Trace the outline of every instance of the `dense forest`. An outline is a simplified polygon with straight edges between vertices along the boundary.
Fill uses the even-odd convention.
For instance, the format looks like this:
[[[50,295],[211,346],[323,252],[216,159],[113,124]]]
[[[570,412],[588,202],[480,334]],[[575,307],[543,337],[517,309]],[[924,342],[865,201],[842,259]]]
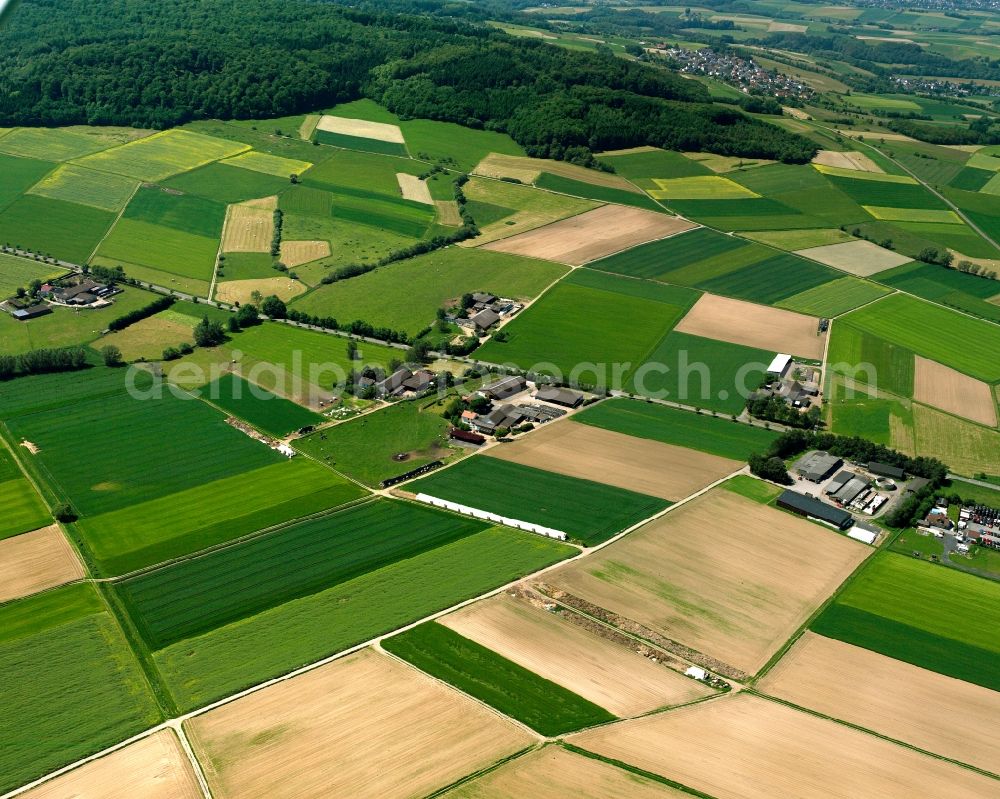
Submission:
[[[352,7],[320,0],[25,0],[0,34],[0,125],[120,124],[162,128],[201,118],[268,118],[310,111],[367,95],[405,117],[426,117],[507,132],[533,154],[588,162],[590,150],[646,144],[800,162],[812,157],[813,143],[733,110],[710,105],[704,87],[670,72],[618,58],[606,52],[572,52],[537,41],[514,39],[499,31],[451,15],[456,5],[379,0]]]

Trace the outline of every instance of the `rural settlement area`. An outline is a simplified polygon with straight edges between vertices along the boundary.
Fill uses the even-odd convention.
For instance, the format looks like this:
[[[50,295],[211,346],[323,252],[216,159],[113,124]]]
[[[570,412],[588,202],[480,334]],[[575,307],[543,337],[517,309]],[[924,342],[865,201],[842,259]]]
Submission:
[[[1000,336],[995,322],[918,292],[939,280],[993,308],[992,280],[938,267],[849,231],[864,220],[892,225],[927,210],[926,233],[975,234],[921,182],[844,138],[801,165],[641,148],[599,154],[607,172],[530,156],[504,134],[427,120],[403,119],[367,99],[281,121],[196,122],[162,131],[86,127],[0,130],[0,290],[0,671],[5,743],[0,749],[0,796],[30,799],[248,799],[288,797],[609,797],[768,799],[775,797],[984,797],[997,795],[1000,757],[989,741],[1000,718],[1000,433],[997,422]]]

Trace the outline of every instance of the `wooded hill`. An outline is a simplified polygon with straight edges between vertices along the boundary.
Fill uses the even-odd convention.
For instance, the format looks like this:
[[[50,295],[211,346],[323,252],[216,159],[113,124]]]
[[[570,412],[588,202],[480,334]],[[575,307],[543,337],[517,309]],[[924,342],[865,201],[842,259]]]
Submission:
[[[730,109],[710,105],[703,86],[674,74],[602,53],[571,52],[541,42],[511,38],[499,31],[446,16],[441,6],[430,5],[428,14],[397,13],[389,0],[355,9],[317,0],[59,0],[24,0],[2,33],[4,46],[0,54],[0,125],[116,124],[163,128],[202,118],[270,118],[311,111],[367,95],[405,117],[426,117],[507,132],[533,155],[587,161],[591,150],[649,144],[676,149],[707,150],[723,154],[801,162],[810,159],[815,146],[804,139]]]

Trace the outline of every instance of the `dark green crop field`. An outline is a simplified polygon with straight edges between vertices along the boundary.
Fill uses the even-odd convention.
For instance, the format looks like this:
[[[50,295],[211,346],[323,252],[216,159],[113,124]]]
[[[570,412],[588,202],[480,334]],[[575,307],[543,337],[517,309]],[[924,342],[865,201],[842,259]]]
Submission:
[[[996,634],[1000,620],[1000,584],[995,582],[895,553],[884,553],[873,557],[864,570],[812,624],[813,631],[931,670],[1000,691],[1000,639]]]
[[[93,367],[81,371],[70,373],[56,373],[25,376],[4,385],[0,397],[0,419],[7,420],[18,415],[47,410],[65,405],[74,405],[88,399],[122,392],[123,374],[120,370]]]
[[[202,396],[224,410],[252,424],[262,431],[281,437],[298,429],[324,421],[324,417],[261,388],[231,373],[227,374],[202,389]]]
[[[779,254],[760,262],[746,266],[730,273],[699,282],[696,287],[713,293],[765,304],[773,304],[792,296],[835,280],[840,276],[839,272],[822,265],[791,254]]]
[[[574,548],[539,535],[499,527],[490,528],[313,594],[292,601],[194,638],[186,639],[154,654],[154,661],[181,708],[189,709],[389,632],[575,554]]]
[[[670,503],[656,498],[590,481],[565,476],[493,458],[474,456],[452,467],[433,473],[410,484],[410,490],[506,516],[560,530],[588,545],[600,543],[626,528],[665,509]]]
[[[315,593],[382,567],[476,533],[487,527],[487,523],[409,503],[379,501],[302,523],[124,581],[116,586],[148,645],[153,651],[300,597]]]
[[[16,200],[0,213],[0,242],[52,256],[77,264],[84,264],[98,243],[115,220],[114,213],[74,203],[33,195],[24,195]]]
[[[405,145],[394,142],[387,142],[370,138],[353,136],[320,130],[315,132],[314,138],[322,144],[331,145],[342,148],[387,155],[402,156],[408,155]]]
[[[629,180],[652,179],[658,178],[663,179],[713,174],[708,168],[676,152],[660,150],[631,153],[620,155],[606,156],[601,159],[614,166],[616,172]]]
[[[727,458],[745,461],[753,452],[765,452],[773,440],[779,436],[777,432],[707,415],[703,415],[658,404],[621,398],[615,398],[595,405],[573,417],[574,421],[633,436],[690,448]]]
[[[545,735],[554,736],[616,719],[611,713],[557,684],[543,678],[487,648],[454,632],[445,626],[430,622],[383,641],[382,645],[388,651],[410,662],[423,671],[454,686]]]
[[[55,163],[28,158],[22,158],[4,154],[0,154],[0,172],[3,176],[0,186],[0,209],[4,208],[19,197],[48,173],[56,167]]]
[[[828,352],[828,363],[833,371],[850,376],[856,368],[868,365],[874,367],[873,373],[867,377],[859,370],[855,379],[867,384],[875,383],[878,388],[904,398],[912,397],[914,386],[914,355],[912,351],[839,320],[833,327]]]
[[[123,218],[163,226],[186,233],[217,239],[221,234],[226,209],[223,204],[193,196],[169,193],[159,188],[140,188],[125,210]]]
[[[223,203],[235,203],[274,195],[289,187],[289,180],[263,173],[216,163],[212,163],[198,169],[178,175],[166,181],[161,185],[189,194]]]
[[[120,741],[158,723],[163,717],[120,628],[93,586],[81,584],[62,588],[0,606],[0,678],[4,687],[0,694],[0,715],[3,719],[3,745],[0,749],[0,791],[6,791]]]
[[[927,299],[962,310],[991,321],[1000,322],[1000,305],[985,301],[1000,294],[1000,281],[976,276],[958,271],[924,263],[911,263],[879,274],[877,278],[880,282]]]
[[[945,203],[918,184],[847,178],[830,175],[828,179],[839,189],[860,205],[913,209],[946,209]]]
[[[633,206],[665,213],[665,209],[645,194],[611,187],[601,186],[561,176],[543,172],[535,182],[536,187],[565,194],[607,202]]]
[[[635,277],[669,279],[670,272],[713,257],[749,246],[745,241],[704,228],[700,228],[680,235],[642,245],[591,263],[589,268]]]

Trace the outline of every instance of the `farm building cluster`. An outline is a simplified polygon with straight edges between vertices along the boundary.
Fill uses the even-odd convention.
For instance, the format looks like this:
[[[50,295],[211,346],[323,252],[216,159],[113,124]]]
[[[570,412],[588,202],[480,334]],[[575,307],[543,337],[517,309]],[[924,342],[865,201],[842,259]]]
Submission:
[[[87,276],[76,275],[49,283],[36,284],[19,296],[10,297],[2,306],[17,321],[26,321],[52,313],[54,305],[74,308],[102,308],[111,304],[113,296],[121,292],[120,288],[112,284],[107,284],[96,281]]]
[[[477,410],[470,409],[462,412],[461,423],[468,431],[458,426],[452,430],[452,438],[481,445],[485,440],[484,436],[495,436],[527,424],[537,425],[565,416],[569,410],[579,408],[586,399],[582,393],[564,388],[545,386],[535,386],[520,376],[508,376],[483,386],[474,397],[465,397],[467,401],[476,400]]]
[[[820,404],[821,386],[821,373],[819,369],[809,365],[796,363],[791,355],[778,353],[766,369],[766,382],[755,396],[773,396],[781,399],[791,406],[803,411]]]
[[[950,506],[946,500],[939,498],[926,517],[918,523],[917,528],[920,533],[933,535],[940,538],[947,534],[954,537],[956,551],[962,554],[968,553],[974,544],[1000,550],[1000,510],[979,504],[971,504],[960,506]]]
[[[372,393],[379,398],[386,399],[420,395],[437,385],[439,377],[437,373],[425,368],[412,369],[405,366],[401,366],[386,377],[374,368],[368,368],[356,379],[355,384],[358,391]]]
[[[837,456],[824,451],[811,451],[802,456],[794,465],[792,471],[797,480],[796,489],[785,490],[776,503],[781,507],[804,516],[818,520],[843,530],[850,530],[849,535],[872,545],[878,538],[878,531],[858,521],[884,514],[899,497],[918,491],[926,485],[926,480],[916,477],[908,480],[904,470],[891,464],[872,462],[852,464]]]
[[[466,329],[472,334],[478,336],[484,336],[493,328],[502,321],[513,316],[523,309],[523,305],[509,298],[503,298],[487,292],[477,292],[471,294],[472,304],[467,308],[463,309],[463,314],[452,315],[448,320]]]

